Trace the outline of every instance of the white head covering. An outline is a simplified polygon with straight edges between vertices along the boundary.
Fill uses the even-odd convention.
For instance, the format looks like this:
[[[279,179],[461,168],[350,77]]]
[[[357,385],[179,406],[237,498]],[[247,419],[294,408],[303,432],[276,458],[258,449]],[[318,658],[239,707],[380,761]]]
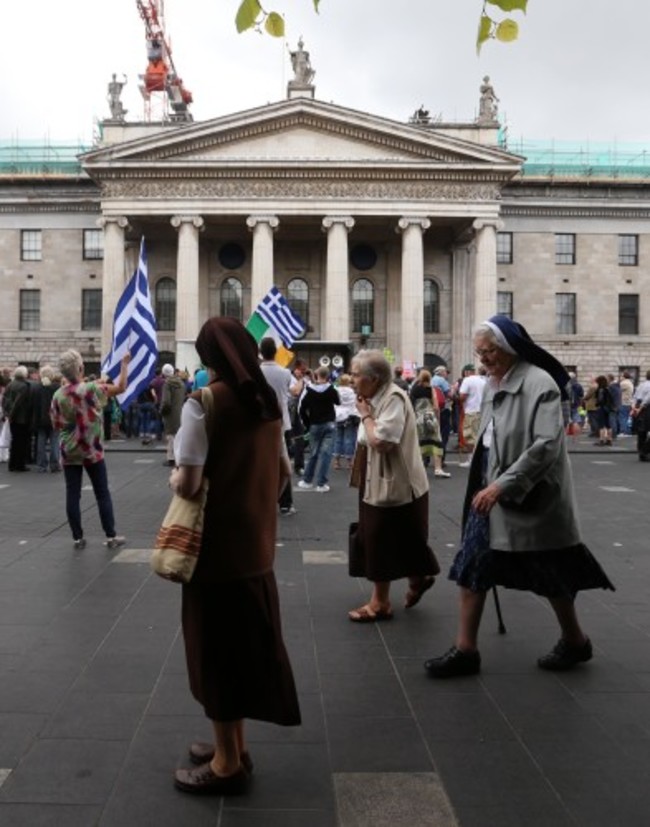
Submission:
[[[509,344],[504,334],[500,328],[490,320],[487,320],[483,323],[490,328],[494,334],[499,347],[507,353],[513,355],[517,355],[517,353],[513,347]]]

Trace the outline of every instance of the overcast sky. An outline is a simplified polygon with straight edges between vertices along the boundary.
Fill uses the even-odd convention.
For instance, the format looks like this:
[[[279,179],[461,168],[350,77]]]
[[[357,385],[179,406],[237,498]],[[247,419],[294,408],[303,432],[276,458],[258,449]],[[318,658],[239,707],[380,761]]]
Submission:
[[[471,120],[476,116],[481,78],[488,73],[500,100],[500,112],[513,139],[573,139],[583,142],[650,142],[650,49],[647,44],[650,27],[650,3],[645,0],[529,0],[528,15],[515,15],[521,22],[521,36],[515,44],[486,43],[479,58],[474,47],[482,0],[321,0],[321,14],[314,14],[311,0],[263,0],[264,7],[286,12],[287,42],[252,33],[237,35],[233,21],[239,0],[165,0],[167,30],[178,72],[195,97],[191,112],[198,121],[284,99],[291,73],[288,53],[302,34],[315,71],[316,98],[404,121],[421,105],[445,120]],[[0,11],[0,140],[45,139],[90,143],[95,120],[108,116],[107,85],[113,72],[128,77],[122,98],[130,119],[142,120],[144,110],[137,79],[146,69],[144,26],[133,0],[23,0],[15,3],[5,0]]]

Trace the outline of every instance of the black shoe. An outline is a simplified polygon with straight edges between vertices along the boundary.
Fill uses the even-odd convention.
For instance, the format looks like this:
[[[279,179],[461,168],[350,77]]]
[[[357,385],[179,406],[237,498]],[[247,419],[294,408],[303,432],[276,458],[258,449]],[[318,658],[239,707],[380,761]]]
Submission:
[[[425,662],[424,667],[429,676],[436,678],[446,678],[478,674],[480,672],[481,660],[479,651],[469,652],[465,652],[453,646],[441,657],[430,659]]]
[[[250,778],[242,766],[235,774],[226,777],[218,776],[212,771],[210,762],[191,769],[178,769],[175,773],[175,786],[182,791],[194,794],[226,796],[243,794],[247,791]]]
[[[577,646],[570,645],[562,637],[552,650],[546,655],[539,658],[537,663],[540,668],[551,671],[564,671],[572,669],[577,664],[591,660],[593,656],[592,646],[589,638],[586,638],[584,644]]]

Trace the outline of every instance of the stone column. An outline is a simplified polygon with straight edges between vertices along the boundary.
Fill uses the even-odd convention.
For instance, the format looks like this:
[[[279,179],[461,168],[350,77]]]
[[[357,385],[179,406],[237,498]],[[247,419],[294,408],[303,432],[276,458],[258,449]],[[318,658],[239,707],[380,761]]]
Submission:
[[[473,307],[473,316],[471,322],[472,329],[483,321],[496,313],[497,303],[497,274],[496,251],[496,233],[504,225],[496,218],[484,219],[480,218],[473,221],[473,227],[476,233],[475,240],[475,259],[473,292],[474,296]]]
[[[399,351],[395,359],[398,364],[404,360],[410,360],[422,366],[424,354],[424,330],[423,283],[424,271],[423,234],[432,224],[426,217],[404,217],[399,220],[397,230],[402,233],[401,303],[401,329]]]
[[[113,321],[116,305],[124,289],[127,279],[125,264],[125,232],[129,225],[127,217],[122,216],[104,217],[98,220],[98,225],[104,229],[104,248],[102,294],[102,325],[101,356],[102,360],[109,354],[112,342]]]
[[[469,278],[472,264],[473,246],[470,242],[454,246],[452,254],[452,355],[451,371],[454,378],[459,377],[463,365],[473,362],[472,327],[472,299],[469,287]]]
[[[322,222],[322,229],[327,232],[327,259],[326,284],[322,304],[325,314],[323,330],[325,340],[348,342],[350,337],[350,302],[348,256],[348,233],[355,226],[354,218],[347,216],[326,216]]]
[[[199,232],[204,226],[203,217],[194,215],[176,215],[171,218],[171,224],[178,232],[176,295],[176,365],[180,370],[187,369],[191,376],[200,361],[195,349],[194,344],[200,328],[199,299]]]
[[[246,222],[253,235],[251,297],[251,313],[255,310],[260,302],[274,284],[274,253],[273,234],[279,225],[279,220],[276,216],[268,215],[250,215]]]

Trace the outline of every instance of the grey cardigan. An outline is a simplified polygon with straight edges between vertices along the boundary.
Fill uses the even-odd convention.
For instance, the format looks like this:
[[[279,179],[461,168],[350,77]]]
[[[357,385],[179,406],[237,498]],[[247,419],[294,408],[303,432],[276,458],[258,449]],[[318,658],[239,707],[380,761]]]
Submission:
[[[486,386],[481,409],[480,440],[491,421],[493,426],[492,440],[488,455],[487,480],[498,484],[502,491],[502,496],[490,513],[490,545],[492,549],[513,551],[554,550],[572,546],[580,542],[580,530],[577,518],[571,468],[566,447],[559,389],[548,373],[529,363],[519,360],[497,389],[490,383]],[[476,451],[472,471],[478,472],[482,451]]]

